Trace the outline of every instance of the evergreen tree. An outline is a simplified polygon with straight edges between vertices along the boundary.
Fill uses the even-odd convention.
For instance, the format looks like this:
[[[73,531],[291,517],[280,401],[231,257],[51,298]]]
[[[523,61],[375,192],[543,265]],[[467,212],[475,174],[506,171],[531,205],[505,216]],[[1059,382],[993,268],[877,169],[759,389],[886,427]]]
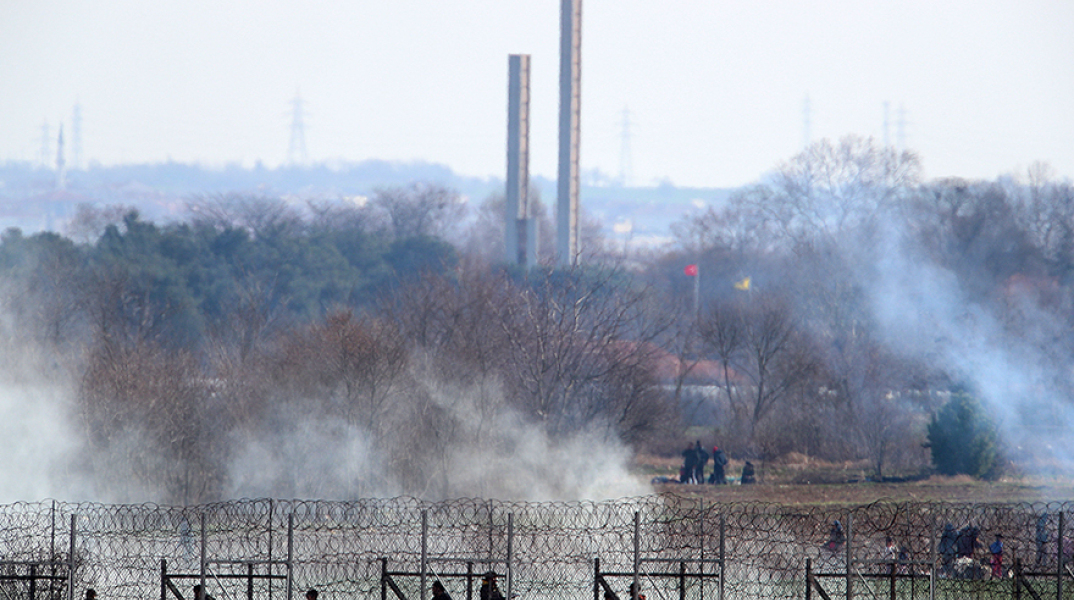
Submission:
[[[999,440],[995,425],[986,413],[981,403],[963,388],[956,388],[948,401],[934,416],[928,427],[928,438],[931,448],[933,464],[940,473],[946,475],[966,474],[979,478],[992,479],[999,475],[1000,459]]]

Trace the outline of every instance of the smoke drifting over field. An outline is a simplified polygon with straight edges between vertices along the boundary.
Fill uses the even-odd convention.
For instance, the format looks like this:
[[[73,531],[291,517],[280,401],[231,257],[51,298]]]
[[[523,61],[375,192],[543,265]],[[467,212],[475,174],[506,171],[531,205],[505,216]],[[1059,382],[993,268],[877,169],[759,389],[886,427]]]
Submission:
[[[441,411],[440,423],[428,436],[409,439],[404,429],[391,444],[378,444],[367,431],[332,418],[285,409],[270,429],[234,437],[236,452],[228,466],[229,482],[228,497],[285,497],[342,499],[365,497],[389,497],[415,493],[413,484],[405,486],[397,469],[420,461],[426,478],[419,486],[418,495],[429,498],[477,497],[513,500],[599,500],[651,493],[651,488],[626,471],[630,450],[605,430],[552,440],[539,425],[529,423],[498,401],[496,412],[482,419],[476,391],[428,384],[436,410]]]
[[[512,411],[501,409],[489,420],[479,419],[471,397],[461,389],[440,389],[432,395],[444,415],[441,422],[457,424],[434,432],[436,439],[400,439],[389,447],[374,441],[374,437],[360,427],[329,416],[285,405],[254,431],[219,433],[227,438],[225,498],[261,497],[344,499],[397,496],[409,493],[395,469],[401,459],[425,461],[430,475],[420,495],[427,498],[480,497],[520,500],[605,499],[646,494],[652,489],[626,472],[629,450],[606,432],[582,434],[555,441]],[[74,387],[64,376],[45,383],[41,365],[9,362],[0,377],[0,429],[6,442],[0,447],[0,503],[48,499],[121,503],[175,502],[166,489],[147,485],[147,471],[199,472],[162,454],[160,439],[134,428],[121,428],[110,432],[107,445],[89,444],[74,401]]]
[[[36,500],[52,497],[70,497],[67,486],[77,483],[77,474],[70,473],[65,462],[77,446],[78,432],[69,423],[67,391],[54,385],[11,380],[6,377],[0,380],[0,434],[3,440],[0,446],[0,502],[10,502],[18,500]]]
[[[956,274],[919,255],[900,231],[890,231],[883,238],[874,262],[870,264],[864,285],[871,293],[871,302],[882,338],[898,353],[919,360],[972,386],[972,391],[984,402],[1016,458],[1034,457],[1039,467],[1050,464],[1065,471],[1073,467],[1074,441],[1068,433],[1074,420],[1068,405],[1071,363],[1069,350],[1061,343],[1065,326],[1039,305],[1039,290],[1014,286],[1006,290],[1002,317],[997,306],[973,297]]]

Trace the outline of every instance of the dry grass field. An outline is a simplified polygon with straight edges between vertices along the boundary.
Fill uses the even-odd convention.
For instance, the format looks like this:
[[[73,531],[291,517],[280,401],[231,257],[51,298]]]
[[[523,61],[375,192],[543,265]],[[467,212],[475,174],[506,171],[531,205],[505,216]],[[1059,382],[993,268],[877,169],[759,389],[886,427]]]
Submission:
[[[862,505],[879,501],[910,502],[1002,503],[1074,501],[1074,480],[1025,476],[1006,478],[995,481],[980,481],[969,477],[907,476],[882,482],[870,480],[868,465],[863,463],[831,463],[792,456],[778,462],[765,464],[755,463],[759,483],[752,485],[738,485],[738,479],[743,463],[734,460],[726,467],[730,485],[684,485],[676,483],[656,484],[656,492],[688,496],[700,496],[715,502],[763,502],[810,505]],[[681,460],[677,457],[637,456],[634,469],[643,476],[677,478]],[[710,463],[706,472],[712,472]]]

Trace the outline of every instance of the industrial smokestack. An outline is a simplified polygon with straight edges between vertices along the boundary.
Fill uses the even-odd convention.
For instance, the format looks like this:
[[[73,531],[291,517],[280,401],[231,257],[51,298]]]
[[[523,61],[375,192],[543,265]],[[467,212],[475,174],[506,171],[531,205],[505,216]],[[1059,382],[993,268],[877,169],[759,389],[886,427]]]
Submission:
[[[507,162],[505,222],[505,237],[506,259],[509,264],[521,264],[529,268],[536,265],[536,233],[528,200],[529,176],[529,137],[530,55],[509,55],[509,84]]]
[[[579,251],[579,156],[580,120],[580,54],[581,32],[581,0],[562,0],[561,7],[560,105],[559,154],[557,185],[557,261],[562,266],[571,266],[577,264]]]

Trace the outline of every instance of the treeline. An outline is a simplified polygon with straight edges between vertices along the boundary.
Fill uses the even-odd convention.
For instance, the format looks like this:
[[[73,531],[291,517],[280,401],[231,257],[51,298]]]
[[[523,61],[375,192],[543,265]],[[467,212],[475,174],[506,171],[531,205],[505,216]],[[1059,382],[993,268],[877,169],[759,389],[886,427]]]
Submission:
[[[437,497],[493,495],[547,499],[567,496],[608,470],[602,461],[620,444],[675,454],[691,424],[735,456],[768,459],[793,452],[834,460],[870,459],[878,475],[921,469],[930,458],[923,445],[951,431],[942,408],[956,389],[962,406],[979,406],[973,420],[975,463],[959,468],[988,477],[1030,453],[1037,465],[1053,459],[1043,451],[1069,408],[1074,251],[1074,188],[1038,167],[1024,180],[923,182],[918,157],[850,137],[838,143],[820,142],[735,197],[728,206],[678,223],[675,247],[627,253],[602,243],[594,226],[587,229],[583,265],[569,270],[546,265],[527,272],[502,265],[502,198],[470,208],[450,189],[426,184],[380,190],[364,205],[335,202],[292,204],[278,198],[223,196],[193,198],[183,222],[152,224],[125,208],[83,209],[63,234],[5,232],[0,240],[0,272],[8,347],[34,346],[71,378],[84,447],[73,467],[110,482],[110,500],[202,501],[237,495],[348,497],[392,492]],[[959,437],[946,436],[943,452],[958,452]],[[541,239],[550,238],[548,219],[542,217]],[[682,270],[697,264],[697,280]]]

